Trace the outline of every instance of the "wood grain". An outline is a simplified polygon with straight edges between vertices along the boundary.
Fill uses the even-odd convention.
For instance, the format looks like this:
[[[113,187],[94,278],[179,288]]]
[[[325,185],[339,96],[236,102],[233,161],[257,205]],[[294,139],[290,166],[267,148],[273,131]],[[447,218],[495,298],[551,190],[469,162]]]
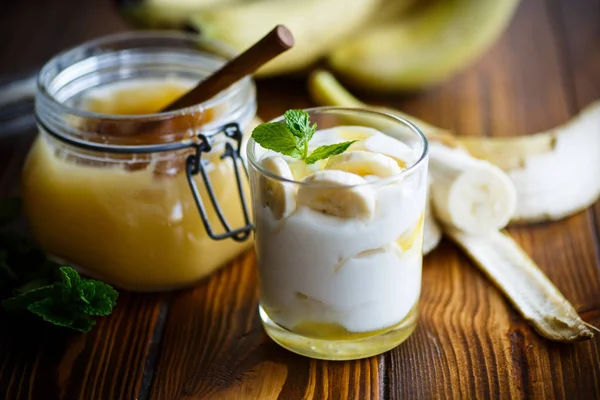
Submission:
[[[450,243],[445,241],[425,259],[419,325],[415,333],[401,346],[382,356],[351,362],[323,362],[297,356],[275,345],[262,331],[256,310],[257,286],[254,255],[251,251],[194,288],[169,294],[145,295],[122,294],[113,316],[101,320],[95,330],[83,336],[41,326],[31,331],[15,325],[14,321],[0,314],[0,398],[13,399],[323,399],[536,398],[600,399],[600,334],[592,341],[570,345],[552,343],[539,337],[474,266]],[[478,62],[446,83],[419,94],[383,97],[361,94],[369,102],[395,106],[432,123],[464,135],[517,136],[545,130],[565,121],[600,95],[600,0],[523,0],[507,32]],[[0,73],[23,72],[37,66],[58,51],[93,37],[125,29],[109,1],[59,0],[49,3],[28,0],[4,4],[0,19]],[[511,233],[589,323],[600,326],[600,202],[591,209],[559,222],[510,229]],[[277,116],[289,108],[310,107],[303,78],[281,78],[258,81],[259,114],[266,120]],[[0,196],[18,194],[19,171],[34,131],[27,134],[0,137]]]
[[[378,387],[378,362],[377,358],[344,363],[322,362],[295,355],[281,348],[268,338],[261,327],[257,311],[257,282],[254,253],[250,252],[194,289],[174,294],[170,307],[150,399],[234,399],[238,398],[293,399],[305,399],[341,398],[372,399],[379,398]]]
[[[133,399],[143,394],[144,382],[147,362],[151,356],[156,345],[154,336],[162,321],[164,295],[146,296],[122,293],[117,306],[109,319],[101,319],[93,331],[85,335],[72,333],[42,325],[26,326],[3,315],[0,336],[0,391],[6,399],[14,400],[27,399]]]
[[[407,343],[386,355],[386,365],[391,365],[390,387],[396,388],[391,398],[425,398],[447,396],[451,398],[509,398],[573,398],[574,394],[581,394],[582,398],[600,398],[600,384],[599,337],[589,342],[572,346],[550,343],[536,334],[509,305],[503,297],[453,249],[439,249],[425,260],[420,327]],[[427,102],[420,105],[411,100],[399,107],[429,121],[438,116],[436,123],[460,134],[475,135],[480,128],[482,134],[493,136],[521,135],[545,130],[564,122],[587,104],[574,104],[572,86],[573,73],[564,59],[565,50],[557,20],[562,14],[555,1],[532,0],[522,3],[507,33],[474,67],[451,82],[427,94]],[[598,239],[585,211],[564,221],[510,230],[513,235],[588,322],[598,325],[600,321],[600,276],[596,245]],[[427,365],[425,377],[416,388],[407,384],[416,380],[414,365]],[[451,112],[433,112],[427,107],[428,103],[445,105]],[[600,70],[588,70],[591,79],[600,79]],[[483,120],[477,124],[468,114],[480,116]],[[578,26],[567,26],[566,31],[576,31]],[[600,89],[590,99],[600,97]],[[600,36],[595,36],[595,44],[600,43]],[[445,371],[444,364],[455,367]],[[441,252],[445,255],[440,259],[435,257]],[[596,25],[600,22],[596,13]],[[449,294],[449,288],[456,290]]]

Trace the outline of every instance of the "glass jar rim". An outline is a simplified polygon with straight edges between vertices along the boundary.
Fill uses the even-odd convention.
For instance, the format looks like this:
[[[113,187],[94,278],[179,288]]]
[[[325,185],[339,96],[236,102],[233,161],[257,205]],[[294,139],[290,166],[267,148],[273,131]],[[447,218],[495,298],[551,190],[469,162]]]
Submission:
[[[307,186],[314,186],[346,189],[356,187],[385,185],[411,175],[425,164],[428,157],[429,149],[429,143],[426,137],[418,127],[404,117],[380,111],[370,107],[350,107],[328,106],[321,106],[303,109],[306,113],[317,112],[341,112],[367,114],[371,116],[382,117],[405,126],[414,134],[418,137],[422,145],[422,149],[416,161],[398,174],[388,177],[355,185],[341,186],[335,186],[323,184],[312,183],[285,178],[267,170],[260,164],[255,155],[254,148],[256,142],[251,137],[246,144],[246,152],[247,158],[251,165],[257,169],[262,174],[271,179],[296,185]],[[268,122],[279,122],[283,120],[283,116],[280,116]]]
[[[118,115],[93,112],[70,106],[59,100],[48,90],[49,86],[58,75],[53,76],[46,83],[45,78],[51,68],[62,59],[76,56],[79,53],[89,51],[95,47],[137,39],[168,39],[181,40],[191,44],[204,45],[224,53],[224,57],[233,58],[237,53],[233,48],[222,42],[206,39],[192,33],[163,30],[153,31],[134,31],[112,34],[84,42],[56,54],[43,65],[37,78],[37,93],[56,110],[62,112],[82,118],[116,122],[122,121],[135,122],[159,121],[210,108],[226,101],[240,91],[243,86],[248,84],[251,76],[246,76],[228,88],[212,98],[202,103],[172,111],[137,115]]]

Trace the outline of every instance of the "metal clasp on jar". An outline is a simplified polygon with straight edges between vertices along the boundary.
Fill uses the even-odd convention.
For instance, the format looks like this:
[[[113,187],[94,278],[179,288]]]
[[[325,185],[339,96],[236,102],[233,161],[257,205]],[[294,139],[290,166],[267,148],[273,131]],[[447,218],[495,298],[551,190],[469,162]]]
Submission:
[[[197,140],[193,140],[182,142],[146,145],[129,145],[123,146],[91,142],[57,133],[48,127],[40,118],[36,117],[39,127],[53,137],[66,144],[87,150],[107,153],[124,154],[146,154],[150,153],[183,150],[192,148],[196,151],[186,158],[186,174],[188,183],[205,228],[209,237],[215,240],[220,240],[229,238],[241,242],[248,238],[253,228],[250,220],[248,207],[242,184],[242,174],[240,170],[240,163],[247,180],[248,172],[240,154],[242,142],[242,131],[237,123],[229,123],[224,125],[219,132],[210,136],[211,139],[218,134],[222,133],[235,142],[235,148],[229,141],[225,141],[225,150],[220,159],[231,158],[234,170],[244,218],[244,226],[232,229],[224,215],[214,193],[212,185],[202,160],[202,154],[210,152],[212,148],[211,141],[208,137],[202,134],[196,135]],[[202,176],[206,190],[216,214],[224,229],[224,233],[216,233],[209,221],[206,208],[203,202],[194,178],[199,172]]]
[[[225,150],[220,159],[232,158],[238,191],[244,215],[245,226],[236,229],[232,229],[224,216],[216,198],[208,175],[202,163],[202,153],[211,151],[211,144],[207,137],[201,134],[197,136],[200,141],[191,145],[196,149],[195,154],[189,155],[186,161],[186,173],[188,182],[207,233],[212,239],[217,240],[231,238],[237,241],[243,241],[247,239],[252,229],[252,224],[250,223],[248,207],[242,185],[242,180],[239,165],[240,163],[247,179],[248,173],[240,154],[242,139],[242,133],[237,123],[230,123],[223,126],[222,131],[226,136],[236,141],[236,149],[228,142],[225,143]],[[205,207],[203,203],[196,183],[193,177],[199,173],[201,174],[210,200],[225,232],[220,234],[215,234],[208,219]]]

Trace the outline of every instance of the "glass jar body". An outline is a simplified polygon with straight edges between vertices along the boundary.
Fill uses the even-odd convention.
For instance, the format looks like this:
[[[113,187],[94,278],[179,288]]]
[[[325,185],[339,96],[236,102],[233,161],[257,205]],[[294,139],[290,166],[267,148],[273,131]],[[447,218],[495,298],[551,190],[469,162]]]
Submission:
[[[188,286],[205,277],[249,247],[251,243],[228,240],[215,241],[208,235],[191,192],[186,172],[186,159],[194,152],[193,148],[140,154],[126,151],[127,146],[166,144],[196,140],[197,135],[206,135],[212,146],[211,151],[202,155],[202,162],[219,205],[231,226],[242,226],[244,222],[232,159],[222,157],[227,139],[219,130],[224,124],[235,122],[247,133],[256,109],[253,83],[248,78],[211,102],[173,114],[124,115],[123,109],[114,108],[119,99],[111,99],[115,85],[133,84],[132,98],[141,104],[147,99],[134,88],[152,88],[152,82],[161,90],[161,81],[179,79],[189,86],[219,66],[225,59],[195,48],[197,40],[174,35],[175,44],[155,34],[147,38],[147,47],[140,46],[140,37],[134,36],[134,43],[123,43],[132,38],[109,40],[110,48],[90,55],[88,50],[80,59],[69,53],[58,56],[64,69],[50,75],[47,70],[54,68],[51,61],[40,74],[40,93],[36,101],[36,112],[40,125],[40,132],[30,151],[23,171],[22,192],[25,210],[33,235],[45,251],[93,276],[122,288],[137,291],[168,290]],[[220,224],[218,216],[212,207],[202,177],[194,175],[210,223],[214,227]],[[108,144],[121,150],[118,154],[80,148],[64,142],[61,138],[75,139],[85,142]],[[89,64],[93,58],[98,68],[81,75],[81,65]],[[168,47],[156,47],[156,40]],[[159,127],[150,134],[147,127]],[[98,114],[106,111],[107,106],[113,114]],[[248,186],[242,187],[248,195]],[[145,113],[156,112],[150,108]]]

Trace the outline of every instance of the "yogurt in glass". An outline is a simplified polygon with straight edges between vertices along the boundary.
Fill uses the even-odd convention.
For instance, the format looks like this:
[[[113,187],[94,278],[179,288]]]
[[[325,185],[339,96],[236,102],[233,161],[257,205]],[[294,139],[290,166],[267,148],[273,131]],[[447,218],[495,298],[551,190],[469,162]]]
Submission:
[[[268,335],[287,349],[315,358],[340,360],[363,358],[389,350],[404,341],[415,328],[421,283],[423,227],[427,179],[427,144],[420,132],[408,122],[369,110],[328,108],[308,110],[311,120],[317,122],[318,129],[309,144],[310,149],[347,140],[357,140],[346,152],[312,164],[263,149],[251,140],[249,144],[250,177],[254,203],[255,236],[260,286],[260,316]]]

